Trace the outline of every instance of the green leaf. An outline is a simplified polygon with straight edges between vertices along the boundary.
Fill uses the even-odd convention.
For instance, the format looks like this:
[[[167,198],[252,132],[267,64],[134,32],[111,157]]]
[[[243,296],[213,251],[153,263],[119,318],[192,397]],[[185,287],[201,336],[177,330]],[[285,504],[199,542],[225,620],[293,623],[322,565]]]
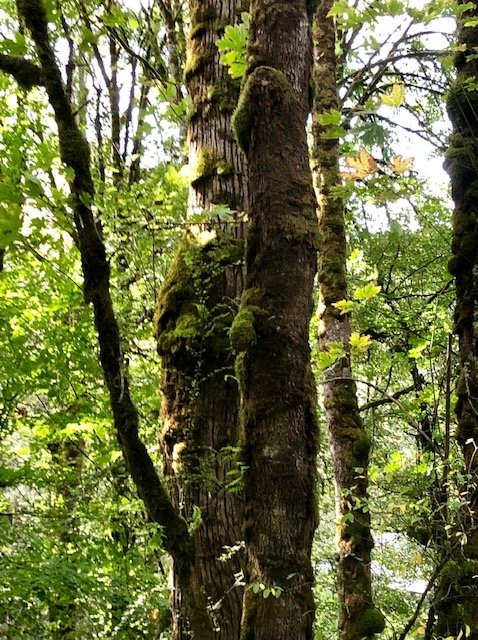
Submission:
[[[24,36],[19,33],[15,33],[15,39],[11,39],[7,38],[0,41],[0,52],[12,55],[21,56],[26,53],[26,41]]]
[[[341,300],[337,302],[332,304],[332,306],[340,310],[342,316],[352,311],[354,304],[354,302],[349,300]]]
[[[342,358],[345,354],[345,348],[342,342],[330,342],[327,347],[327,351],[321,351],[318,356],[318,369],[321,371],[333,365],[338,359]]]
[[[366,351],[370,346],[372,342],[372,337],[366,334],[362,335],[357,332],[352,332],[349,341],[351,346],[362,351]]]
[[[332,109],[323,113],[318,116],[318,120],[320,124],[324,126],[331,125],[339,125],[341,121],[342,117],[341,112],[335,109]]]
[[[372,298],[378,294],[381,290],[381,286],[372,284],[374,283],[370,283],[362,287],[357,288],[354,293],[354,298],[361,301],[368,300]]]
[[[345,136],[347,132],[344,127],[340,126],[331,126],[323,133],[322,134],[322,138],[325,139],[337,139],[341,138]]]
[[[231,76],[236,79],[240,78],[244,75],[247,65],[247,50],[249,34],[248,25],[248,21],[249,17],[247,13],[242,13],[241,15],[243,22],[242,24],[226,26],[223,37],[218,40],[216,44],[217,48],[222,54],[220,58],[220,63],[229,67],[228,71]]]
[[[429,343],[426,339],[425,341],[421,341],[409,350],[407,355],[411,358],[416,359],[422,357],[423,355],[424,350],[429,346]]]
[[[0,182],[0,203],[15,204],[20,204],[24,201],[23,195],[21,191],[18,187],[7,182]]]
[[[0,247],[3,248],[13,243],[18,238],[22,226],[21,209],[18,205],[13,204],[8,206],[2,204],[0,207]]]
[[[84,204],[87,208],[91,207],[92,202],[91,195],[87,192],[83,192],[79,194],[79,199],[82,204]]]
[[[367,122],[360,125],[354,128],[354,132],[358,134],[363,144],[368,147],[372,147],[374,145],[383,146],[385,139],[385,132],[384,128],[380,125],[376,123],[371,122]]]
[[[39,179],[32,175],[27,174],[25,177],[25,188],[28,196],[35,198],[42,196],[44,194],[43,185]]]

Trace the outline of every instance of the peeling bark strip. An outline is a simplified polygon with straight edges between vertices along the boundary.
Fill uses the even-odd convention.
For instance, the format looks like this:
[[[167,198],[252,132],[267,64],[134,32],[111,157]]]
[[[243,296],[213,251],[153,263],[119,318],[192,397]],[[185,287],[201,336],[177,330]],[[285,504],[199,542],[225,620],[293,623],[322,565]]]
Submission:
[[[475,1],[473,7],[461,13],[457,27],[458,45],[464,45],[464,51],[459,51],[455,56],[456,78],[448,97],[447,108],[453,127],[445,164],[450,177],[455,208],[453,216],[452,257],[449,263],[449,271],[456,279],[456,302],[454,330],[459,339],[459,378],[456,391],[458,399],[455,409],[458,423],[457,439],[463,453],[468,482],[464,488],[466,501],[463,510],[463,519],[460,525],[467,538],[467,543],[454,551],[454,556],[444,567],[434,608],[438,616],[435,632],[442,636],[456,635],[468,625],[472,631],[465,636],[471,640],[478,640],[478,479],[478,283],[478,201],[476,196],[478,185],[478,93],[475,88],[478,75],[478,61],[474,55],[478,42],[478,26],[464,27],[468,21],[474,22],[478,17],[478,5]]]
[[[123,369],[119,330],[110,295],[109,268],[104,245],[92,209],[94,191],[90,168],[90,158],[88,144],[77,126],[61,77],[49,39],[46,13],[41,0],[18,0],[19,9],[34,40],[48,97],[55,114],[62,162],[75,173],[71,184],[72,206],[83,270],[85,300],[92,303],[100,351],[100,359],[109,395],[116,428],[128,469],[152,520],[164,528],[164,546],[177,562],[179,580],[188,608],[191,624],[197,639],[213,640],[214,633],[195,569],[195,557],[193,545],[184,519],[179,516],[160,481],[150,457],[138,434],[138,413],[130,394],[128,380]]]
[[[320,247],[319,270],[319,282],[323,306],[319,343],[321,351],[328,351],[329,343],[341,343],[346,355],[323,372],[323,395],[334,471],[337,499],[338,539],[338,592],[340,603],[339,634],[340,640],[359,640],[372,637],[384,630],[384,618],[378,609],[373,606],[370,565],[373,541],[370,529],[370,514],[368,510],[368,474],[370,441],[360,417],[355,384],[352,378],[349,340],[351,333],[349,318],[332,305],[347,298],[345,217],[343,201],[336,191],[341,185],[339,173],[339,140],[324,137],[328,128],[321,125],[319,119],[321,115],[333,109],[340,110],[337,88],[337,62],[335,52],[335,24],[328,14],[333,4],[332,0],[324,0],[316,13],[314,24],[314,46],[315,50],[314,81],[316,92],[313,113],[313,167],[319,206]]]
[[[244,248],[242,222],[225,229],[213,221],[205,226],[217,235],[203,246],[191,236],[184,240],[174,265],[160,293],[155,319],[159,353],[162,357],[161,443],[165,462],[165,472],[172,501],[189,522],[200,508],[201,523],[194,532],[198,574],[213,611],[218,640],[239,640],[242,611],[243,587],[238,585],[236,575],[245,570],[244,552],[235,553],[226,562],[218,560],[227,547],[235,547],[242,539],[242,495],[227,488],[235,467],[233,449],[239,443],[239,391],[234,376],[234,361],[228,333],[242,291]],[[239,83],[233,80],[219,60],[220,56],[216,43],[223,33],[226,25],[236,23],[247,4],[240,0],[191,0],[186,79],[194,107],[188,130],[190,169],[189,214],[207,211],[215,205],[228,205],[233,211],[244,212],[247,195],[245,159],[232,135],[231,119],[239,94]],[[173,637],[177,640],[190,638],[189,627],[181,605],[181,592],[173,575]]]
[[[305,1],[252,0],[251,5],[249,67],[234,120],[236,137],[247,153],[251,199],[246,254],[246,285],[239,312],[231,327],[231,340],[237,353],[236,368],[242,390],[243,459],[246,466],[245,483],[246,524],[245,538],[251,574],[244,605],[242,640],[312,640],[314,615],[313,576],[310,558],[312,541],[316,523],[316,470],[317,432],[315,384],[310,367],[309,324],[312,312],[313,283],[316,270],[317,224],[305,128],[309,108],[308,99],[311,59],[309,18]],[[267,590],[260,590],[261,582]]]

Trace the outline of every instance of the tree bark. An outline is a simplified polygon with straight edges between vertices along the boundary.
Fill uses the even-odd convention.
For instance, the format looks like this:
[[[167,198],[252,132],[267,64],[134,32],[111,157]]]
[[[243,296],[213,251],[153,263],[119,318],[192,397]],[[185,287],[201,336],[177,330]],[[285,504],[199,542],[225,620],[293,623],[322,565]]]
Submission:
[[[83,269],[85,302],[92,303],[100,353],[100,360],[109,394],[115,426],[128,469],[151,518],[163,527],[164,534],[163,543],[165,548],[175,559],[181,588],[183,592],[195,638],[212,640],[214,633],[196,569],[194,547],[185,522],[173,506],[159,478],[152,461],[138,434],[139,416],[130,393],[128,377],[123,366],[119,331],[110,293],[110,271],[101,232],[93,213],[94,190],[90,166],[90,155],[88,143],[77,126],[70,101],[67,96],[49,37],[47,16],[41,0],[19,0],[18,7],[33,38],[48,98],[54,113],[58,132],[61,158],[64,165],[72,170],[74,176],[70,182],[71,204]]]
[[[344,205],[340,194],[341,181],[339,173],[339,139],[325,137],[329,128],[320,124],[320,116],[332,110],[340,111],[341,107],[337,92],[336,34],[334,21],[328,14],[333,4],[332,0],[323,0],[318,8],[314,23],[314,82],[316,89],[313,117],[313,168],[319,207],[320,246],[319,277],[321,300],[321,324],[319,342],[320,350],[327,352],[331,343],[342,345],[345,354],[323,372],[323,398],[334,472],[336,492],[338,549],[338,592],[340,604],[339,633],[340,640],[359,640],[372,637],[384,629],[384,617],[373,604],[370,567],[373,542],[370,527],[370,516],[368,498],[368,475],[370,440],[360,416],[355,383],[352,374],[350,351],[351,330],[349,318],[333,305],[347,298],[346,261],[347,248]]]
[[[156,312],[156,329],[163,370],[162,376],[161,441],[172,501],[189,522],[201,515],[194,534],[199,574],[213,612],[219,640],[239,640],[243,592],[239,578],[244,569],[244,552],[239,550],[226,561],[218,560],[227,547],[235,547],[242,541],[242,495],[227,489],[235,469],[233,450],[239,439],[239,391],[234,375],[234,361],[228,334],[242,289],[243,229],[240,214],[245,209],[247,194],[245,158],[232,136],[231,118],[239,93],[239,83],[231,79],[221,62],[216,43],[227,25],[236,23],[246,5],[240,1],[192,0],[190,4],[190,27],[186,81],[195,108],[188,130],[190,176],[189,215],[206,214],[216,205],[226,205],[236,214],[237,222],[225,224],[213,219],[201,225],[202,232],[211,233],[211,239],[203,244],[190,233],[184,239],[175,263],[161,291]],[[190,637],[188,622],[181,606],[181,595],[173,569],[173,637],[178,640]]]
[[[315,384],[310,365],[309,324],[312,312],[312,289],[316,271],[317,223],[305,128],[309,107],[308,97],[311,61],[310,19],[305,1],[252,0],[251,4],[249,66],[234,119],[235,135],[248,156],[250,203],[246,256],[246,284],[239,311],[231,328],[231,339],[237,353],[236,368],[242,390],[243,460],[245,466],[246,544],[251,575],[245,598],[241,639],[246,640],[312,640],[314,615],[313,576],[310,555],[316,520],[316,470],[317,432]]]
[[[478,203],[475,195],[478,182],[478,95],[474,87],[478,73],[478,62],[473,54],[478,42],[478,27],[472,23],[478,18],[478,4],[474,3],[472,7],[461,13],[457,25],[457,37],[459,50],[455,57],[456,79],[449,93],[447,108],[453,128],[445,163],[450,178],[455,206],[453,217],[452,257],[449,263],[449,271],[456,279],[456,301],[454,330],[459,340],[459,376],[456,392],[458,400],[455,409],[457,420],[456,436],[464,457],[465,481],[461,492],[464,502],[461,517],[456,533],[462,532],[465,536],[453,551],[453,556],[444,567],[434,608],[437,615],[436,634],[456,636],[467,625],[471,631],[465,636],[471,640],[478,640],[478,507],[478,404],[478,328],[476,314],[478,299]],[[471,20],[471,26],[464,25]],[[458,5],[466,4],[459,0]]]

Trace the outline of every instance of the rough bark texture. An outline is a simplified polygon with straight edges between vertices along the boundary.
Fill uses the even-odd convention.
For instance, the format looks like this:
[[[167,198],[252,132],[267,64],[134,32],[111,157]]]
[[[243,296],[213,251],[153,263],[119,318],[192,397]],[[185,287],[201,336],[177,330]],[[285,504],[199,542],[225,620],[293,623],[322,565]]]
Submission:
[[[234,210],[243,211],[247,200],[247,188],[245,160],[233,137],[231,125],[231,116],[236,106],[239,90],[238,84],[229,75],[226,67],[219,63],[220,55],[215,43],[223,34],[225,26],[237,22],[241,12],[247,9],[248,2],[241,0],[190,0],[190,30],[188,42],[185,76],[194,107],[188,133],[191,188],[189,192],[189,208],[191,213],[209,208],[215,204],[225,204]]]
[[[247,152],[251,200],[246,255],[246,288],[231,330],[231,339],[237,353],[236,368],[242,391],[243,460],[245,465],[245,499],[246,509],[245,540],[251,574],[244,605],[242,640],[311,640],[314,619],[313,576],[310,558],[312,541],[316,523],[316,468],[317,434],[315,384],[310,367],[309,326],[312,309],[313,282],[316,270],[317,223],[305,128],[309,108],[308,97],[311,61],[310,25],[306,2],[251,1],[249,67],[234,120],[236,138]]]
[[[164,547],[175,559],[180,583],[188,608],[189,618],[196,638],[211,640],[214,636],[210,618],[195,567],[194,547],[184,519],[180,517],[160,481],[151,459],[138,434],[139,417],[130,393],[128,379],[123,367],[119,330],[110,294],[109,269],[104,243],[92,209],[94,190],[90,168],[90,156],[88,144],[77,125],[65,89],[49,38],[47,17],[41,0],[19,0],[19,9],[34,40],[48,98],[53,109],[58,130],[61,158],[64,165],[74,171],[74,176],[71,182],[71,203],[83,270],[85,301],[92,303],[100,353],[100,360],[109,394],[116,429],[128,469],[152,520],[160,524],[164,531]]]
[[[339,174],[339,140],[326,137],[328,127],[320,125],[320,116],[333,109],[340,110],[337,88],[337,64],[335,50],[335,27],[333,18],[326,17],[333,4],[332,0],[325,0],[318,8],[314,23],[314,82],[316,89],[313,117],[313,167],[319,206],[320,248],[319,261],[319,279],[322,307],[319,343],[321,351],[328,351],[330,343],[342,344],[345,355],[323,372],[323,396],[335,477],[338,529],[338,593],[340,602],[339,633],[340,640],[359,640],[372,637],[384,629],[384,617],[373,604],[370,566],[373,541],[370,529],[370,514],[368,508],[368,475],[370,440],[360,417],[355,384],[352,375],[350,352],[351,331],[349,317],[333,306],[338,301],[347,299],[346,266],[346,243],[344,205],[338,191],[342,183]]]
[[[478,74],[478,63],[473,52],[478,45],[478,26],[464,27],[465,23],[478,17],[477,3],[462,14],[458,21],[458,45],[464,45],[464,50],[457,53],[455,60],[457,76],[449,94],[447,108],[453,127],[445,164],[450,177],[455,208],[453,218],[452,258],[449,264],[449,271],[456,279],[456,302],[454,330],[459,339],[459,378],[456,391],[458,398],[455,410],[457,418],[457,439],[463,453],[467,479],[462,494],[466,499],[460,524],[467,538],[466,544],[454,550],[453,557],[443,569],[435,610],[438,617],[435,632],[441,636],[456,635],[468,625],[472,632],[465,637],[478,640],[478,521],[478,403],[478,199],[478,95],[475,85]]]
[[[242,541],[242,495],[228,488],[235,468],[233,448],[237,446],[239,437],[239,390],[234,375],[234,358],[230,346],[229,331],[241,293],[244,247],[242,222],[226,226],[213,221],[203,227],[216,235],[204,245],[188,234],[181,247],[175,264],[162,288],[156,312],[158,350],[162,357],[162,431],[161,440],[171,498],[189,522],[200,513],[200,522],[194,532],[199,574],[210,604],[220,640],[239,640],[242,611],[243,588],[237,584],[244,562],[244,551],[236,552],[226,561],[218,560],[227,547],[233,547]],[[232,135],[231,119],[239,93],[239,84],[231,79],[225,67],[219,63],[219,53],[216,44],[226,25],[235,23],[246,5],[242,1],[194,0],[190,4],[191,17],[186,78],[195,109],[188,130],[190,165],[189,215],[210,210],[214,205],[227,204],[233,211],[244,212],[247,194],[245,159]],[[173,576],[173,636],[177,640],[190,637],[188,624],[181,607],[181,593]]]

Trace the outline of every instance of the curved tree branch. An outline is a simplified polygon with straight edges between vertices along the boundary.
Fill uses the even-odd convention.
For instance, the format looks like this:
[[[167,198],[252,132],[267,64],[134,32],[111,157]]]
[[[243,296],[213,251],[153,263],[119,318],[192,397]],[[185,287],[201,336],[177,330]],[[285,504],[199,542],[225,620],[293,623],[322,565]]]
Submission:
[[[18,84],[24,89],[30,90],[35,86],[43,85],[42,69],[30,61],[21,57],[7,54],[0,54],[0,71],[12,75]]]
[[[160,525],[164,532],[163,545],[174,559],[177,566],[180,585],[184,595],[195,640],[213,640],[214,634],[204,595],[196,575],[194,546],[185,521],[174,508],[168,494],[160,480],[148,451],[139,436],[139,414],[131,395],[127,373],[124,368],[119,329],[110,293],[110,269],[101,232],[93,211],[94,189],[91,172],[89,146],[77,124],[61,76],[49,38],[48,23],[42,0],[19,0],[18,7],[34,40],[46,91],[55,116],[58,131],[61,161],[74,172],[74,177],[70,184],[72,207],[83,271],[85,301],[92,303],[100,353],[100,360],[109,394],[115,426],[129,472],[152,520]]]

